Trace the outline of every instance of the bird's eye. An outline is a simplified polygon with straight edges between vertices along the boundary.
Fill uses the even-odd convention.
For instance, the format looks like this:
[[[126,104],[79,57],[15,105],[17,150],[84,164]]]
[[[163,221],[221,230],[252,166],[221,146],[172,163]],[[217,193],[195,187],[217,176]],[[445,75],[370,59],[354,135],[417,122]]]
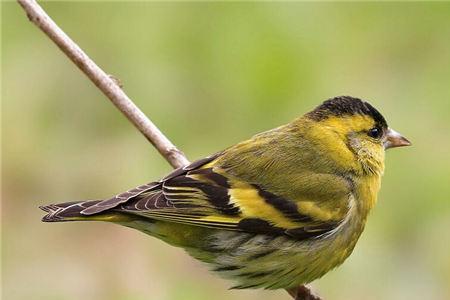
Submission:
[[[374,127],[369,130],[367,134],[371,137],[376,139],[381,137],[382,133],[382,130],[380,128],[376,127]]]

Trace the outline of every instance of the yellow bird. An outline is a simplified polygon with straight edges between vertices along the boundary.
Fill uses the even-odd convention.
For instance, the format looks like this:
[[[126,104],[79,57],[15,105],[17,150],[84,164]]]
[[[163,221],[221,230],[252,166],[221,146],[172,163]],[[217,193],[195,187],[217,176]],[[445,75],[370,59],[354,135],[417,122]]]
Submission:
[[[108,221],[139,230],[175,246],[184,248],[191,256],[208,264],[214,272],[235,282],[234,288],[286,289],[293,296],[302,299],[304,291],[303,285],[319,278],[342,263],[351,253],[364,228],[369,211],[375,205],[384,167],[385,149],[411,145],[408,140],[389,128],[383,116],[370,103],[348,96],[339,96],[326,101],[310,112],[286,125],[258,134],[247,140],[172,172],[163,179],[140,186],[106,200],[69,202],[40,207],[48,213],[42,220],[46,222],[75,221]]]

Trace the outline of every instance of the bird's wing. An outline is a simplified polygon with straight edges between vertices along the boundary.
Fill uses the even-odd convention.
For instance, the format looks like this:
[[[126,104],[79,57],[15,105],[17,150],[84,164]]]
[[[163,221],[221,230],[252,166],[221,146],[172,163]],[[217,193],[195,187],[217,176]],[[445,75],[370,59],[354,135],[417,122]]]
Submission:
[[[159,191],[161,188],[163,182],[179,175],[184,174],[189,171],[197,168],[213,160],[221,154],[219,153],[212,155],[207,157],[196,161],[187,166],[178,168],[172,172],[159,182],[152,182],[137,187],[125,192],[119,194],[109,199],[104,200],[81,211],[81,214],[86,215],[91,215],[95,214],[111,209],[136,197],[144,193],[150,193],[153,191]]]
[[[278,235],[286,234],[295,238],[300,239],[319,236],[333,230],[339,224],[339,220],[318,218],[318,214],[309,214],[309,210],[302,211],[296,202],[276,195],[255,184],[251,184],[232,176],[215,164],[215,157],[198,161],[183,169],[176,170],[155,185],[151,185],[149,189],[131,197],[127,201],[116,200],[116,205],[113,210],[153,219],[212,228]]]

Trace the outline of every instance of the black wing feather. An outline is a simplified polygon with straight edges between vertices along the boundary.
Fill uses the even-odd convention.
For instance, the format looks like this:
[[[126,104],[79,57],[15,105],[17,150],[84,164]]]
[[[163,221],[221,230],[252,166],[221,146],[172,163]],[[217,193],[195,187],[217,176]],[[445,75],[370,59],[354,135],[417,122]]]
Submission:
[[[98,203],[81,211],[81,214],[86,215],[91,215],[99,213],[118,206],[119,205],[125,203],[134,198],[142,194],[142,193],[160,189],[162,184],[166,181],[175,178],[212,161],[219,156],[220,156],[220,152],[213,155],[196,161],[187,166],[178,168],[172,172],[160,181],[158,182],[153,182],[139,186],[133,189],[123,193],[119,194],[112,198],[105,200],[101,201]]]

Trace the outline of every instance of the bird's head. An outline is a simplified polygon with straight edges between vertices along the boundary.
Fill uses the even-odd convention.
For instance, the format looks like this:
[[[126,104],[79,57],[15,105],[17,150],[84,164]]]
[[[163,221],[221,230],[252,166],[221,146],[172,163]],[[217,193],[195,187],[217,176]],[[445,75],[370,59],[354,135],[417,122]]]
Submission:
[[[359,99],[347,96],[341,96],[327,100],[305,116],[316,123],[320,129],[316,134],[322,135],[329,147],[334,148],[333,150],[338,156],[341,155],[343,160],[347,159],[355,161],[355,157],[364,172],[368,173],[381,174],[384,169],[384,153],[386,149],[397,147],[407,146],[411,144],[408,140],[394,130],[389,128],[385,119],[378,110],[368,103]],[[343,152],[351,153],[352,158],[347,157]],[[344,147],[346,151],[342,151]]]

